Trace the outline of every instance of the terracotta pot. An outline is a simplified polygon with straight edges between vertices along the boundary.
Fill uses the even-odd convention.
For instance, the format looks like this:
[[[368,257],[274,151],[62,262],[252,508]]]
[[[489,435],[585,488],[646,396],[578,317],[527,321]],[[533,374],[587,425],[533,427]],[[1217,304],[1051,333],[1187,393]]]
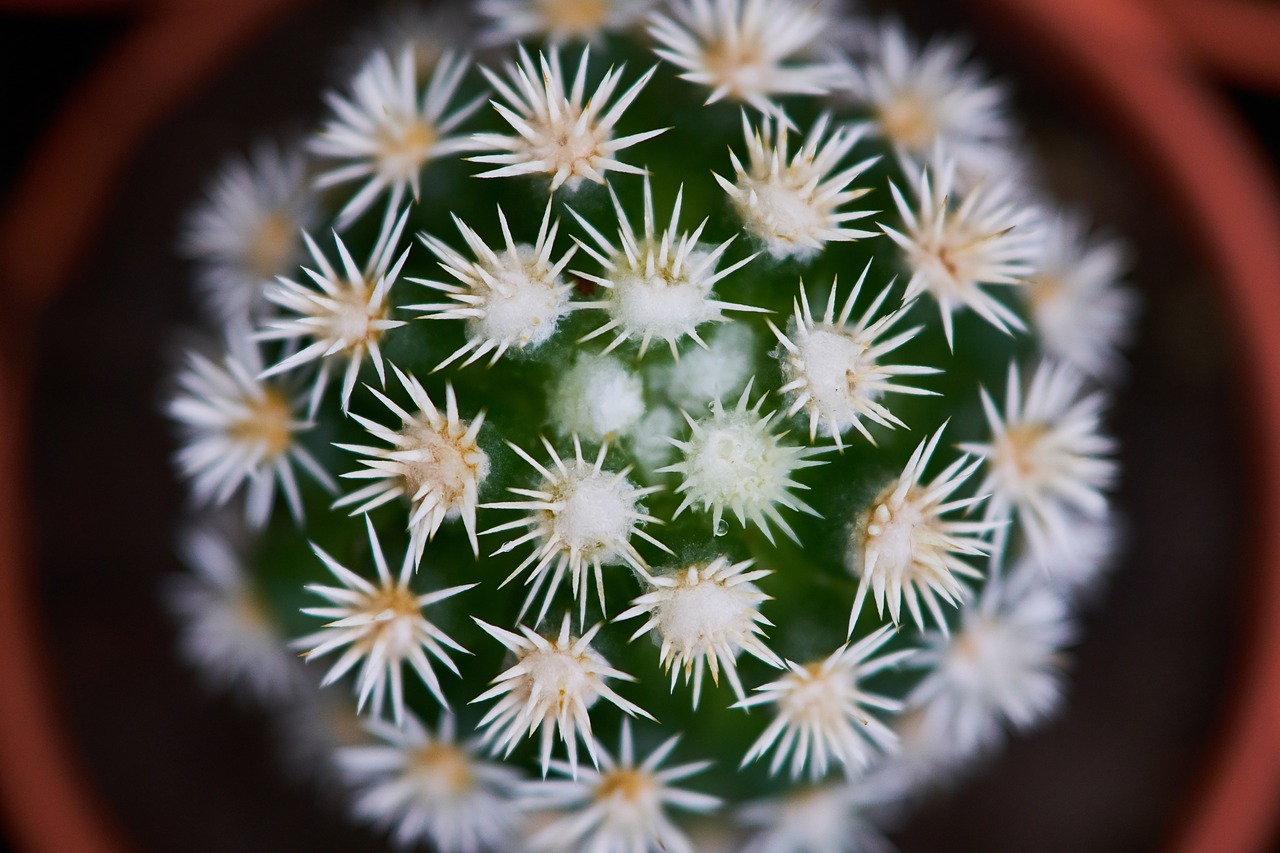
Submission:
[[[111,54],[69,100],[49,130],[0,216],[0,632],[0,801],[12,840],[20,849],[56,853],[116,853],[130,848],[82,774],[54,697],[44,636],[37,622],[25,463],[30,438],[27,428],[33,326],[40,311],[66,281],[87,246],[119,173],[139,144],[165,114],[176,107],[244,46],[299,0],[222,0],[213,4],[190,0],[3,0],[0,11],[79,13],[129,12],[140,18]]]
[[[1280,88],[1280,10],[1260,4],[1177,0],[1168,3],[1107,0],[977,0],[1010,32],[1054,61],[1108,113],[1131,147],[1159,178],[1184,225],[1216,269],[1235,326],[1238,351],[1234,368],[1243,372],[1250,414],[1248,445],[1238,452],[1250,461],[1249,530],[1254,589],[1236,685],[1216,743],[1210,745],[1202,783],[1192,793],[1171,843],[1178,853],[1266,850],[1280,801],[1280,516],[1280,195],[1266,159],[1207,78],[1215,71]]]
[[[1169,842],[1177,853],[1264,850],[1280,798],[1280,529],[1280,344],[1280,203],[1265,161],[1215,92],[1207,71],[1280,88],[1280,13],[1249,3],[1187,0],[969,0],[1017,45],[1050,62],[1055,74],[1107,109],[1120,136],[1149,168],[1217,273],[1229,305],[1251,411],[1248,447],[1253,567],[1256,583],[1246,636],[1247,649],[1217,741],[1206,752],[1204,782],[1190,797]],[[145,4],[119,0],[0,0],[0,8],[72,11],[135,8],[142,20],[65,107],[0,220],[0,599],[0,793],[13,836],[23,849],[96,853],[127,849],[127,843],[83,778],[51,690],[45,642],[35,616],[25,465],[33,321],[68,279],[101,214],[123,165],[159,120],[200,86],[221,64],[300,0],[170,0]]]

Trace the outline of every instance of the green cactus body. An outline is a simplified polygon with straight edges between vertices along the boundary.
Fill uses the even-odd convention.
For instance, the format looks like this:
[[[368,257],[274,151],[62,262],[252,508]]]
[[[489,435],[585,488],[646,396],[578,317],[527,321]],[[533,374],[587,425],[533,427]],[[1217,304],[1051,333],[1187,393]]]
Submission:
[[[894,28],[872,29],[884,53],[841,62],[780,55],[775,91],[721,91],[672,58],[708,9],[740,28],[825,24],[808,4],[720,0],[649,10],[649,28],[598,33],[589,48],[534,44],[509,67],[447,53],[425,72],[408,52],[372,59],[354,93],[314,145],[324,217],[306,256],[247,311],[256,340],[227,325],[244,366],[240,391],[187,380],[171,408],[188,435],[181,466],[210,504],[257,492],[259,531],[242,536],[243,578],[274,633],[310,658],[309,671],[341,673],[320,695],[351,698],[383,746],[347,745],[339,762],[367,786],[401,774],[419,787],[398,806],[367,800],[355,810],[407,841],[425,839],[447,852],[493,849],[544,809],[595,818],[586,829],[552,823],[544,849],[689,850],[680,812],[707,814],[728,849],[846,851],[871,837],[853,823],[993,743],[1002,727],[1034,724],[1057,704],[1060,651],[1071,641],[1071,598],[1053,578],[1060,562],[1104,563],[1103,552],[1066,553],[1108,526],[1113,451],[1098,422],[1106,387],[1041,336],[1044,290],[1072,279],[1045,266],[1055,224],[1001,173],[949,155],[939,121],[874,99],[873,70],[924,55]],[[414,86],[409,115],[390,131],[349,119],[368,105],[377,62],[386,81]],[[1111,353],[1131,307],[1111,265],[1105,291],[1113,306],[1096,352]],[[638,761],[678,733],[668,764],[709,761],[695,776],[665,781]],[[504,811],[489,834],[442,822],[441,805]],[[989,91],[950,45],[935,44],[957,90]],[[833,840],[804,839],[804,807],[845,821]],[[380,144],[343,160],[342,145],[355,125]],[[209,472],[248,446],[240,474]],[[598,3],[577,12],[621,15],[626,4]],[[295,686],[287,702],[316,702],[315,687]],[[261,492],[277,476],[291,502]],[[418,758],[379,764],[376,749]],[[708,75],[716,44],[699,36]],[[216,395],[244,398],[230,416]],[[992,659],[1013,675],[983,674]],[[212,356],[203,375],[226,369]]]

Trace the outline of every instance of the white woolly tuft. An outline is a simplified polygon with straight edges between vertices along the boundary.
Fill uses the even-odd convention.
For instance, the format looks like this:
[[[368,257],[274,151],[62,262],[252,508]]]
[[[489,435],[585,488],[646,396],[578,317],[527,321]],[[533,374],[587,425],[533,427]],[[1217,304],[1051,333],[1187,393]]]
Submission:
[[[633,434],[645,412],[644,387],[640,374],[629,369],[616,357],[583,353],[576,360],[571,368],[562,374],[550,392],[549,413],[557,433],[564,436],[574,435],[591,442],[601,442]]]
[[[753,374],[758,337],[748,324],[735,322],[720,327],[708,339],[708,347],[693,349],[687,353],[675,364],[663,366],[654,370],[655,385],[662,388],[670,401],[677,406],[692,412],[702,412],[713,400],[729,398],[740,393]]]
[[[669,464],[676,451],[672,441],[680,431],[684,423],[677,411],[664,404],[650,408],[638,424],[633,434],[632,452],[640,469],[651,474],[664,465]]]

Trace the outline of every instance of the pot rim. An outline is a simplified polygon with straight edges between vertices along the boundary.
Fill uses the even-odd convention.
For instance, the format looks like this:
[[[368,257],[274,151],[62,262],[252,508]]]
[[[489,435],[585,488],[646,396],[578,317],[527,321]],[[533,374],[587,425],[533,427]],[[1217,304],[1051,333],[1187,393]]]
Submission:
[[[1261,850],[1269,839],[1280,796],[1280,562],[1280,524],[1265,523],[1280,517],[1280,196],[1264,156],[1191,60],[1217,57],[1213,33],[1229,32],[1229,23],[1188,37],[1185,12],[1204,3],[1182,0],[1166,18],[1147,0],[968,0],[998,22],[991,28],[1057,61],[1053,74],[1089,92],[1132,148],[1142,153],[1221,281],[1239,339],[1238,363],[1254,416],[1249,426],[1253,472],[1253,569],[1258,590],[1248,621],[1247,648],[1201,783],[1192,793],[1169,848],[1176,853]],[[22,501],[32,322],[65,283],[110,198],[113,182],[133,151],[169,110],[210,78],[225,61],[304,0],[224,0],[217,4],[166,0],[149,4],[152,10],[72,99],[47,136],[0,220],[0,317],[5,326],[0,351],[0,633],[0,797],[10,830],[26,850],[115,853],[129,848],[78,763],[47,672],[45,641],[37,624],[28,513]],[[87,120],[116,115],[106,133],[95,133],[96,150],[82,130]],[[65,162],[76,162],[75,192],[67,192]],[[1267,69],[1280,69],[1280,55],[1271,53]],[[1280,12],[1267,26],[1280,33]]]

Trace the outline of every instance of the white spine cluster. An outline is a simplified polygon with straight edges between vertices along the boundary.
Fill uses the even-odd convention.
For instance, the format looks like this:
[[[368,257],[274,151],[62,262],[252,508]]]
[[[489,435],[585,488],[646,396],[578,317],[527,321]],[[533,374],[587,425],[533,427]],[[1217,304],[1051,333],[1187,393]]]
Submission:
[[[658,43],[656,54],[684,71],[680,77],[711,90],[707,104],[726,99],[740,101],[763,113],[785,119],[785,113],[774,98],[781,95],[826,96],[841,80],[841,67],[838,63],[804,61],[821,46],[830,22],[817,3],[806,3],[795,0],[674,0],[671,13],[655,14],[649,32]]]
[[[739,813],[739,823],[755,830],[738,853],[887,853],[893,848],[877,829],[867,812],[889,799],[865,780],[852,783],[831,783],[805,787],[781,797],[749,803]]]
[[[242,686],[254,699],[273,704],[299,695],[306,685],[296,658],[288,652],[281,627],[261,589],[246,572],[242,557],[229,535],[211,523],[185,532],[180,541],[182,555],[192,574],[168,578],[164,591],[166,605],[179,624],[179,650],[184,658],[197,667],[204,680],[214,689],[235,691]]]
[[[1116,379],[1122,360],[1119,350],[1130,339],[1137,309],[1136,295],[1121,284],[1121,280],[1126,261],[1125,254],[1119,242],[1090,236],[1080,216],[1060,214],[1048,222],[1035,272],[1021,289],[1027,303],[1033,327],[1039,334],[1047,355],[1071,365],[1095,379],[1109,382]]]
[[[670,738],[650,754],[641,764],[636,764],[629,721],[624,719],[617,760],[602,746],[597,745],[594,752],[599,758],[599,770],[583,769],[579,775],[572,766],[552,761],[553,768],[572,779],[544,781],[527,785],[520,803],[524,808],[565,813],[529,839],[535,851],[563,851],[565,846],[595,853],[696,853],[688,837],[666,816],[667,806],[697,813],[713,812],[722,803],[718,798],[680,788],[672,784],[705,770],[711,763],[704,761],[661,768],[679,741],[679,736]]]
[[[986,496],[950,499],[982,463],[959,457],[927,484],[921,480],[942,436],[942,429],[918,445],[901,476],[880,493],[856,520],[847,551],[851,571],[860,577],[848,630],[852,633],[868,592],[872,593],[881,616],[887,607],[894,625],[900,624],[903,600],[919,629],[925,627],[921,599],[943,633],[948,626],[938,599],[955,608],[969,595],[961,577],[980,578],[982,573],[960,558],[989,556],[993,547],[985,537],[1004,524],[999,516],[979,521],[943,517],[972,507]]]
[[[413,714],[407,715],[399,727],[374,719],[365,726],[379,743],[340,748],[335,759],[355,797],[352,808],[357,819],[390,832],[394,841],[403,847],[426,841],[440,853],[478,853],[508,849],[516,842],[521,820],[509,803],[520,782],[520,775],[508,765],[480,760],[467,745],[456,741],[456,721],[452,714],[444,712],[437,732],[430,732]]]
[[[893,145],[900,158],[918,168],[927,164],[938,168],[940,152],[954,160],[962,184],[969,186],[1009,169],[1012,129],[1004,86],[988,81],[981,70],[966,59],[966,45],[959,39],[937,39],[921,46],[915,44],[901,24],[893,21],[879,27],[868,62],[849,68],[853,100],[869,108],[875,132]]]
[[[258,376],[262,367],[256,346],[233,333],[220,365],[196,351],[188,354],[186,368],[178,375],[179,393],[168,405],[168,412],[186,435],[176,458],[180,470],[191,482],[196,499],[221,506],[243,487],[247,491],[245,510],[249,523],[258,528],[266,523],[274,502],[276,482],[282,487],[291,513],[301,522],[303,510],[300,493],[292,465],[296,463],[329,490],[336,488],[331,478],[297,439],[298,434],[311,428],[311,423],[296,418],[297,403],[287,389],[263,382]]]
[[[478,176],[492,178],[543,173],[550,177],[552,193],[562,186],[572,190],[584,179],[604,185],[606,171],[643,175],[644,170],[616,159],[618,152],[665,132],[665,127],[615,138],[613,128],[653,75],[652,68],[606,109],[621,80],[622,69],[610,69],[589,99],[585,93],[589,50],[584,48],[571,88],[567,90],[558,49],[552,49],[536,63],[521,45],[519,66],[508,62],[506,72],[509,82],[485,67],[484,74],[506,103],[492,102],[495,108],[511,127],[515,134],[480,133],[472,137],[477,148],[502,152],[471,157],[473,161],[497,166]]]
[[[348,77],[354,77],[376,52],[383,52],[390,58],[402,55],[406,48],[411,49],[416,80],[419,86],[430,84],[434,72],[444,59],[453,55],[452,51],[473,36],[471,22],[447,8],[427,7],[420,4],[396,3],[373,10],[369,23],[351,38],[341,51],[340,63]]]
[[[1003,723],[1019,729],[1028,728],[1054,711],[1061,701],[1063,651],[1075,639],[1075,626],[1064,599],[1039,578],[1040,568],[990,581],[976,606],[965,610],[960,628],[952,637],[938,632],[924,635],[924,647],[909,665],[928,670],[908,699],[909,706],[919,711],[926,736],[935,743],[944,744],[956,759],[966,758],[1001,739]]]
[[[866,709],[895,712],[902,708],[898,701],[865,690],[860,682],[909,658],[916,650],[908,649],[870,657],[894,637],[892,626],[884,626],[852,646],[842,646],[824,660],[805,665],[785,661],[789,672],[778,680],[756,688],[756,694],[737,703],[736,707],[749,708],[764,704],[774,704],[776,716],[743,758],[743,767],[775,749],[769,770],[775,775],[789,758],[791,778],[798,779],[808,765],[810,778],[817,780],[826,775],[833,761],[837,762],[851,778],[867,767],[876,755],[894,749],[897,740],[892,730]]]
[[[1011,571],[1015,573],[1035,570],[1045,575],[1046,582],[1068,599],[1088,599],[1099,591],[1099,582],[1116,564],[1124,543],[1124,525],[1113,509],[1106,516],[1094,518],[1075,514],[1070,522],[1071,536],[1063,549],[1042,559],[1031,553],[1023,554]]]
[[[484,731],[482,743],[491,745],[494,753],[510,753],[523,738],[541,731],[539,757],[544,777],[550,767],[554,735],[558,733],[567,748],[569,775],[578,777],[577,741],[580,736],[594,764],[600,763],[592,731],[589,710],[601,697],[629,715],[650,716],[641,708],[623,698],[605,683],[607,679],[634,681],[633,677],[614,668],[590,645],[602,625],[597,624],[580,637],[570,635],[570,618],[566,613],[557,636],[543,636],[521,624],[518,635],[476,619],[477,624],[518,657],[514,665],[494,679],[492,688],[471,701],[475,703],[498,699],[478,725]]]
[[[809,459],[823,449],[789,445],[782,442],[786,434],[772,431],[778,413],[761,414],[764,394],[749,406],[750,382],[734,408],[726,412],[720,401],[714,401],[709,417],[697,420],[684,413],[692,434],[686,440],[671,440],[682,453],[684,459],[658,470],[679,474],[683,479],[676,491],[685,496],[674,514],[677,518],[687,509],[698,505],[712,514],[712,526],[718,533],[726,510],[732,513],[741,525],[754,524],[772,542],[771,522],[794,540],[798,540],[792,528],[779,512],[779,506],[817,516],[816,511],[791,491],[807,488],[792,477],[796,471],[825,463]]]
[[[294,647],[305,650],[307,659],[316,659],[345,648],[321,682],[330,685],[360,663],[356,686],[358,712],[369,702],[374,717],[380,717],[389,691],[394,720],[400,725],[405,717],[402,665],[407,662],[441,705],[449,706],[428,655],[437,659],[457,676],[458,670],[447,650],[468,651],[424,617],[421,610],[472,588],[475,584],[457,586],[425,594],[416,594],[408,587],[415,565],[411,549],[407,552],[397,576],[393,578],[372,524],[366,516],[366,525],[378,582],[372,583],[349,570],[313,543],[312,549],[343,586],[335,587],[309,583],[307,589],[327,600],[326,606],[303,608],[305,614],[330,620],[321,630],[293,642]]]
[[[780,120],[764,119],[759,129],[753,129],[743,115],[743,125],[750,165],[744,166],[735,152],[730,152],[735,174],[733,182],[717,173],[714,177],[728,195],[749,233],[759,239],[774,257],[808,257],[818,253],[830,242],[845,242],[873,236],[875,232],[851,227],[850,223],[871,216],[875,211],[841,208],[869,192],[863,188],[851,188],[852,183],[878,158],[872,157],[836,171],[860,141],[863,131],[850,126],[839,126],[827,136],[830,114],[823,114],[812,127],[793,156],[789,154],[789,128]]]
[[[1009,364],[1004,411],[1001,415],[985,388],[981,396],[991,434],[990,442],[963,444],[963,449],[986,460],[986,476],[980,489],[992,495],[987,507],[987,518],[997,518],[1015,510],[1018,529],[1024,533],[1037,560],[1044,564],[1063,551],[1070,552],[1076,514],[1099,520],[1109,511],[1105,493],[1116,478],[1115,441],[1100,431],[1104,398],[1100,392],[1085,393],[1083,376],[1071,367],[1046,361],[1037,368],[1024,395],[1017,364]]]
[[[852,428],[874,444],[864,419],[886,428],[905,426],[880,400],[888,393],[927,395],[933,392],[902,384],[900,378],[940,373],[939,369],[925,366],[884,364],[884,358],[917,335],[919,326],[889,334],[913,305],[909,302],[876,318],[891,289],[886,286],[854,325],[848,323],[871,265],[867,265],[836,316],[837,281],[833,281],[826,309],[820,320],[815,320],[803,282],[785,335],[770,319],[769,325],[782,347],[778,354],[786,379],[779,392],[792,398],[786,414],[793,417],[803,410],[807,415],[811,443],[819,433],[831,436],[838,447],[843,448],[843,434]]]
[[[757,311],[761,309],[715,299],[712,290],[717,283],[749,263],[756,255],[751,255],[719,271],[715,270],[721,257],[733,241],[732,237],[710,250],[697,244],[707,221],[703,221],[692,234],[679,232],[678,223],[683,197],[683,186],[678,192],[668,227],[657,236],[651,185],[647,177],[644,184],[644,236],[637,236],[611,186],[610,192],[619,222],[619,247],[614,245],[578,213],[574,214],[600,248],[580,242],[581,247],[604,267],[600,276],[575,270],[575,274],[608,290],[609,298],[600,306],[608,312],[610,320],[583,338],[584,342],[613,331],[614,339],[605,349],[606,354],[628,339],[639,338],[642,358],[654,338],[666,341],[674,358],[679,358],[678,341],[687,336],[705,349],[707,345],[698,334],[698,327],[710,322],[727,322],[724,311]]]
[[[318,218],[317,200],[310,186],[305,156],[264,143],[254,149],[249,159],[235,159],[226,164],[208,187],[206,198],[187,220],[183,241],[184,252],[200,263],[199,282],[209,313],[225,324],[243,323],[262,316],[269,309],[263,290],[280,275],[287,274],[302,257],[300,233],[314,227]]]
[[[890,187],[902,224],[900,230],[881,223],[880,227],[900,248],[912,274],[907,287],[907,300],[927,292],[937,301],[948,345],[954,347],[953,312],[966,306],[1001,331],[1026,330],[1023,320],[1002,302],[981,288],[985,285],[1022,285],[1033,271],[1040,238],[1035,211],[1012,203],[1010,183],[979,184],[961,196],[958,192],[955,163],[950,160],[935,172],[925,169],[916,185],[914,208],[895,184]]]
[[[486,40],[494,43],[513,42],[544,38],[553,46],[574,40],[595,41],[607,32],[619,32],[638,24],[655,4],[656,0],[479,0],[478,10],[487,19]]]
[[[585,624],[589,579],[593,575],[602,612],[605,608],[603,565],[625,563],[641,576],[649,575],[645,562],[630,541],[634,535],[665,551],[669,550],[639,526],[644,523],[660,523],[658,519],[646,513],[639,501],[645,496],[661,490],[661,486],[637,487],[627,478],[630,466],[617,473],[603,469],[609,445],[603,443],[593,463],[584,460],[580,439],[574,437],[574,458],[566,463],[544,437],[543,443],[552,463],[549,469],[513,443],[510,447],[543,477],[538,489],[510,488],[511,492],[527,500],[486,504],[488,508],[518,510],[528,514],[523,518],[488,529],[487,534],[526,530],[502,545],[494,554],[506,553],[530,541],[536,547],[503,583],[504,585],[528,570],[527,585],[531,586],[521,612],[521,619],[545,585],[545,593],[537,621],[542,622],[557,591],[568,573],[572,595],[579,604],[581,622]]]
[[[646,633],[656,632],[661,642],[660,663],[671,674],[673,691],[682,669],[686,683],[693,682],[692,704],[696,710],[700,699],[704,670],[709,669],[714,683],[719,684],[719,672],[723,670],[735,694],[742,700],[745,696],[737,671],[737,655],[744,651],[773,666],[781,668],[781,660],[765,644],[764,627],[772,624],[759,612],[759,604],[771,599],[753,583],[770,574],[768,570],[751,570],[753,560],[732,563],[722,556],[707,563],[694,565],[649,579],[650,591],[634,600],[632,607],[615,618],[619,621],[646,615],[648,620],[630,637],[633,641]]]
[[[394,66],[388,53],[377,51],[355,77],[349,97],[327,92],[326,101],[333,115],[310,148],[321,157],[346,162],[321,174],[315,183],[321,189],[357,180],[366,181],[338,213],[338,228],[346,228],[371,206],[376,198],[390,187],[388,211],[399,210],[409,189],[415,200],[419,197],[421,170],[428,161],[470,149],[467,137],[449,135],[484,102],[479,98],[450,113],[449,104],[470,65],[468,58],[447,53],[441,57],[424,92],[418,97],[417,66],[412,45],[406,45]]]
[[[327,384],[331,362],[343,358],[347,363],[342,388],[342,405],[345,413],[365,356],[373,362],[381,383],[386,381],[380,342],[387,331],[406,325],[404,321],[392,319],[389,295],[409,254],[408,248],[391,263],[409,214],[407,209],[397,220],[387,219],[364,271],[356,264],[341,237],[333,234],[342,269],[335,269],[308,233],[303,237],[317,269],[302,268],[319,290],[282,277],[265,293],[267,299],[288,313],[266,324],[256,337],[266,341],[311,341],[262,373],[264,377],[293,370],[316,360],[321,363],[314,382],[308,411],[314,415]]]
[[[376,481],[336,501],[335,507],[354,506],[353,514],[364,513],[393,499],[405,497],[411,505],[408,525],[415,562],[421,559],[423,549],[447,518],[460,517],[474,552],[478,554],[476,515],[479,490],[489,471],[489,458],[476,441],[485,418],[483,411],[469,422],[461,420],[452,384],[445,386],[446,410],[441,414],[418,380],[395,367],[395,374],[418,410],[412,414],[375,389],[369,389],[402,423],[397,430],[358,415],[350,415],[374,437],[391,445],[387,448],[342,444],[337,446],[366,457],[359,460],[365,468],[345,474],[343,478]]]
[[[506,249],[501,255],[489,247],[476,232],[454,215],[454,221],[476,260],[465,257],[434,236],[421,235],[422,243],[436,256],[442,269],[459,283],[412,278],[408,279],[444,294],[450,302],[409,305],[406,309],[426,312],[422,318],[466,321],[467,342],[435,367],[439,371],[466,355],[460,366],[465,367],[488,355],[490,367],[511,349],[524,350],[536,347],[550,339],[561,319],[572,309],[583,305],[569,302],[571,287],[561,275],[578,248],[572,246],[557,260],[551,260],[559,223],[551,224],[552,205],[548,204],[534,245],[516,244],[502,208],[497,209]]]

